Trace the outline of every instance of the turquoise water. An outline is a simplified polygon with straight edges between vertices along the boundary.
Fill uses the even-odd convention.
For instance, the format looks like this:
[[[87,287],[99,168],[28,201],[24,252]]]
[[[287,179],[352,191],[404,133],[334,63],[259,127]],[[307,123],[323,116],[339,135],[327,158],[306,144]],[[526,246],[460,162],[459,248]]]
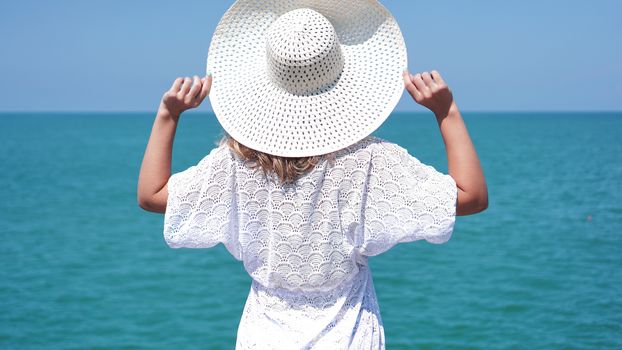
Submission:
[[[490,209],[476,216],[458,218],[453,238],[444,246],[418,242],[400,245],[370,261],[383,318],[388,349],[609,349],[622,347],[622,114],[482,114],[474,113],[464,115],[486,173],[490,194]],[[222,245],[209,250],[169,249],[162,238],[162,215],[145,212],[136,205],[136,180],[153,119],[152,114],[21,114],[0,114],[0,176],[4,197],[0,204],[0,259],[0,349],[141,349],[232,349],[250,281],[240,264],[231,258]],[[375,134],[405,146],[421,160],[446,172],[444,149],[434,118],[428,114],[394,114]],[[197,162],[212,148],[220,130],[212,114],[183,115],[176,137],[172,171],[177,172]]]

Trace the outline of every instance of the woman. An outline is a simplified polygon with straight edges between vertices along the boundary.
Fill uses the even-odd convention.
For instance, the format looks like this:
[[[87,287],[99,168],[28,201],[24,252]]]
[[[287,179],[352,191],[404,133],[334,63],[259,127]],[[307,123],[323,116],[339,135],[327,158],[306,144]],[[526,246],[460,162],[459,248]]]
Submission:
[[[452,234],[456,216],[482,212],[487,206],[487,189],[480,163],[451,91],[437,71],[418,74],[400,73],[405,64],[405,51],[400,29],[386,9],[376,1],[313,1],[303,6],[290,1],[263,2],[239,0],[229,9],[216,30],[209,52],[210,69],[216,77],[178,78],[162,98],[142,164],[138,187],[138,202],[143,209],[164,214],[164,236],[169,247],[208,248],[222,242],[234,258],[242,262],[253,281],[238,330],[237,349],[384,349],[384,332],[367,257],[383,253],[396,244],[423,239],[433,243],[445,243]],[[449,174],[443,174],[412,157],[402,146],[369,135],[387,118],[405,88],[415,101],[434,112],[446,147]],[[173,136],[183,110],[198,107],[207,95],[221,124],[227,133],[223,141],[195,166],[170,176]]]

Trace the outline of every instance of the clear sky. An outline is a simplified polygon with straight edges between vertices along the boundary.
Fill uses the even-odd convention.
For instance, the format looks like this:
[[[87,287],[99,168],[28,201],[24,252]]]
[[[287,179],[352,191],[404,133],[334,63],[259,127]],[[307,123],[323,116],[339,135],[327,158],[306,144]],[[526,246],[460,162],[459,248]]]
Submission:
[[[451,1],[387,0],[382,2],[396,17],[404,33],[409,53],[409,67],[412,72],[438,69],[452,88],[459,106],[468,111],[622,110],[622,20],[622,0],[577,0],[507,1],[493,0]],[[162,94],[176,76],[203,74],[211,36],[220,18],[232,1],[65,0],[53,1],[14,0],[0,2],[0,111],[150,111],[156,108]],[[412,101],[403,97],[397,110],[422,110]],[[201,109],[208,110],[208,103]]]

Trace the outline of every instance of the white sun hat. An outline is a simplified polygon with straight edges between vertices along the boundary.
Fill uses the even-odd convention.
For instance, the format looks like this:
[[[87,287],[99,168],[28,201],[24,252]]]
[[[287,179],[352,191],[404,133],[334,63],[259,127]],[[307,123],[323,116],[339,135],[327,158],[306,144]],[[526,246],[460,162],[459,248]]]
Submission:
[[[299,157],[326,154],[351,145],[368,136],[383,123],[398,103],[404,88],[402,74],[407,65],[407,56],[404,40],[397,22],[388,10],[376,0],[238,0],[228,10],[218,24],[210,45],[206,69],[215,76],[209,97],[215,114],[224,130],[238,142],[255,150],[278,156]]]

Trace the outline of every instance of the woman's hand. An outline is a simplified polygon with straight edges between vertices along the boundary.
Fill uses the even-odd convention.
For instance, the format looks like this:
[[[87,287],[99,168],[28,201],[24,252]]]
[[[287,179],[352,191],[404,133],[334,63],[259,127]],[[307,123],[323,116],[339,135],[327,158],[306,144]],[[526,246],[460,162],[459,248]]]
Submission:
[[[198,107],[209,93],[211,88],[212,80],[212,76],[210,75],[200,79],[196,75],[192,78],[188,77],[182,78],[177,78],[170,89],[163,95],[159,109],[159,113],[165,113],[171,116],[175,120],[177,121],[182,112],[189,109]]]
[[[445,117],[448,113],[453,102],[453,96],[451,91],[438,72],[434,70],[431,73],[425,72],[412,75],[407,71],[403,72],[406,89],[416,102],[429,109],[439,118]]]

